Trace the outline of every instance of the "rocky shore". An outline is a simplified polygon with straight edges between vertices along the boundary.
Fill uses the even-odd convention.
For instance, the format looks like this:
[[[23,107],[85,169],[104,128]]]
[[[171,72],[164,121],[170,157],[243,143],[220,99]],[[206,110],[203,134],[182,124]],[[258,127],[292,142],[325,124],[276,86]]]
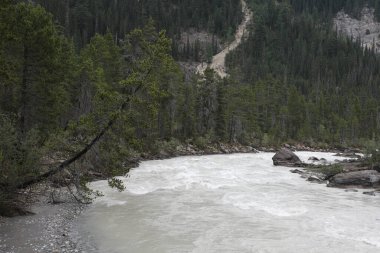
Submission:
[[[323,158],[319,159],[315,157],[310,157],[307,163],[302,162],[298,156],[288,148],[281,148],[272,159],[275,166],[298,167],[300,168],[290,170],[290,172],[299,174],[308,181],[315,183],[325,184],[329,187],[333,187],[347,189],[369,189],[363,193],[374,196],[380,193],[380,171],[378,167],[374,168],[365,164],[360,154],[350,150],[336,154],[337,157],[344,157],[348,158],[344,160],[336,160],[334,164],[328,164]]]
[[[70,193],[65,189],[55,189],[39,185],[35,187],[42,191],[36,191],[31,194],[37,199],[30,204],[29,209],[33,214],[9,218],[2,217],[0,220],[0,252],[5,253],[73,253],[82,252],[82,253],[91,252],[85,249],[81,249],[78,245],[77,237],[71,235],[75,221],[82,211],[86,206],[75,201]],[[55,204],[51,203],[51,197],[52,191],[60,191],[55,193],[59,199],[59,203]]]

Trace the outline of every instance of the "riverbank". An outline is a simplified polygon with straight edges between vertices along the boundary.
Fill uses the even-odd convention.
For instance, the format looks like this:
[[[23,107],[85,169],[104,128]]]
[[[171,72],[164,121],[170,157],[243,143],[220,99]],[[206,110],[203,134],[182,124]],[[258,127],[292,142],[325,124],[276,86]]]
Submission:
[[[362,193],[373,196],[380,192],[380,169],[378,165],[375,166],[365,159],[363,154],[352,151],[340,153],[336,153],[334,156],[338,159],[328,162],[325,158],[312,156],[306,159],[302,160],[293,152],[288,148],[281,148],[272,159],[275,166],[295,167],[299,168],[290,170],[293,173],[299,174],[308,181],[313,183],[326,184],[327,187],[331,187],[347,189],[355,189],[359,188],[364,189],[372,189],[370,191]]]
[[[35,200],[29,204],[28,209],[32,214],[24,216],[20,216],[11,218],[2,217],[0,220],[0,252],[5,253],[65,253],[88,252],[78,247],[77,237],[71,234],[77,218],[86,207],[85,205],[79,204],[65,188],[56,189],[45,185],[34,186],[33,198]],[[54,191],[57,197],[60,201],[56,204],[51,203],[51,195]]]

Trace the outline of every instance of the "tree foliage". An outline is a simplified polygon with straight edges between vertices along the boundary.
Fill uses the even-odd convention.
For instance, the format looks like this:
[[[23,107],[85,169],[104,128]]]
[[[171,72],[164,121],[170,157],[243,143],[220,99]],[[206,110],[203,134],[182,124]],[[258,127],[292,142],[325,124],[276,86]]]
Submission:
[[[339,36],[333,29],[330,12],[334,13],[350,1],[301,1],[285,1],[276,4],[272,1],[252,1],[255,12],[255,27],[248,39],[234,52],[229,55],[228,60],[230,71],[236,73],[235,78],[239,77],[241,81],[252,86],[258,96],[255,97],[257,114],[256,123],[259,127],[259,133],[268,133],[278,140],[284,140],[291,139],[300,141],[327,142],[344,145],[359,143],[363,139],[379,138],[380,126],[379,122],[380,116],[380,95],[379,78],[380,60],[379,56],[369,49],[361,47],[360,42],[354,42],[349,38]]]

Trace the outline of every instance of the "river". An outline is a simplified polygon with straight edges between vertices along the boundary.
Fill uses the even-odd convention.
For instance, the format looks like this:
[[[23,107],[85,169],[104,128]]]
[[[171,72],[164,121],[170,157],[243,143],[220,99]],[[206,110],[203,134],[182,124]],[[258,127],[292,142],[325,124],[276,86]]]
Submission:
[[[110,189],[104,181],[92,183],[92,188],[103,192],[105,196],[97,199],[78,221],[79,234],[101,253],[180,253],[184,252],[201,253],[239,252],[276,253],[331,253],[335,252],[356,253],[380,253],[380,198],[364,195],[362,191],[350,192],[340,189],[328,188],[324,185],[309,183],[296,174],[289,173],[289,168],[272,166],[272,153],[259,153],[190,157],[182,157],[166,160],[144,162],[130,173],[129,177],[122,178],[127,188],[123,193]],[[332,162],[337,158],[327,153],[297,152],[301,159],[305,161],[311,156],[323,157]]]

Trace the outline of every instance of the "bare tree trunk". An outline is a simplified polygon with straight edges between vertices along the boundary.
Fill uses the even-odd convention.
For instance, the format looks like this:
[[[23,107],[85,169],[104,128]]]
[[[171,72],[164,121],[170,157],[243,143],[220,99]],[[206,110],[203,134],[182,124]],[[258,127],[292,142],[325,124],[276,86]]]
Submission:
[[[65,23],[66,35],[69,35],[70,31],[70,4],[70,0],[66,0],[66,4],[65,9],[66,7],[65,14]]]
[[[28,96],[27,92],[28,86],[28,76],[29,68],[28,70],[29,64],[29,52],[28,48],[24,45],[23,58],[23,69],[22,73],[21,94],[21,102],[20,125],[20,130],[23,136],[24,136],[27,130],[27,118]]]

